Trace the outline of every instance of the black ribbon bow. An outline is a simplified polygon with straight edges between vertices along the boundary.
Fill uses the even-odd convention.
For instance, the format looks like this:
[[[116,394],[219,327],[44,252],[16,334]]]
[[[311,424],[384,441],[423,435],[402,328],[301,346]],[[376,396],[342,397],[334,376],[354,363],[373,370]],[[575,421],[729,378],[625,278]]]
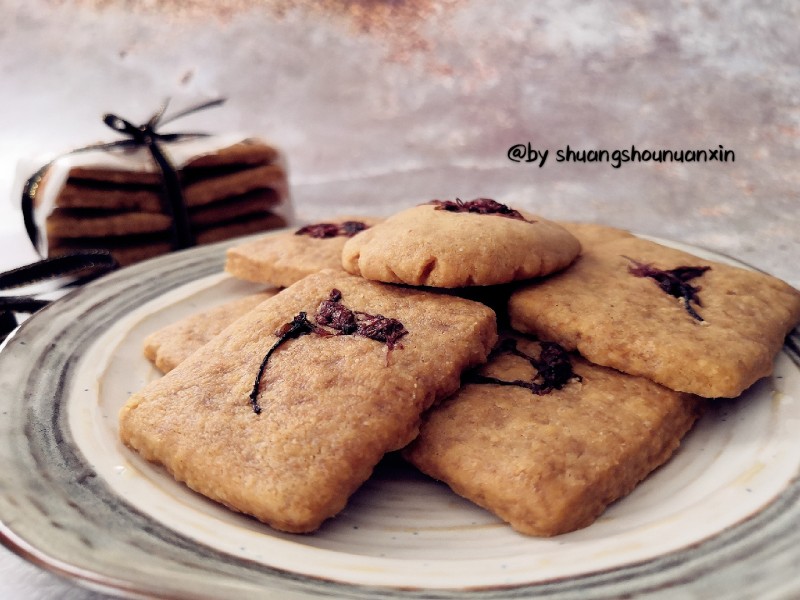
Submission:
[[[168,105],[167,101],[145,124],[137,125],[113,114],[105,114],[102,121],[112,129],[128,137],[127,139],[106,143],[95,144],[70,151],[66,154],[73,154],[93,150],[104,150],[131,147],[147,147],[160,172],[164,199],[163,209],[171,218],[171,245],[174,250],[194,246],[194,239],[191,230],[179,175],[161,146],[159,142],[170,142],[207,136],[207,133],[158,133],[158,127],[193,113],[223,104],[226,99],[215,99],[188,108],[165,119],[164,115]],[[26,181],[23,189],[21,206],[27,234],[39,254],[43,255],[39,247],[40,235],[34,219],[35,201],[42,180],[52,161],[40,169]]]
[[[0,290],[9,290],[28,286],[45,281],[69,278],[65,283],[69,285],[79,285],[115,269],[118,265],[110,253],[103,251],[86,250],[62,255],[57,257],[46,259],[27,265],[0,274]],[[49,300],[38,298],[34,295],[0,295],[0,343],[19,325],[15,313],[34,313],[48,304]]]

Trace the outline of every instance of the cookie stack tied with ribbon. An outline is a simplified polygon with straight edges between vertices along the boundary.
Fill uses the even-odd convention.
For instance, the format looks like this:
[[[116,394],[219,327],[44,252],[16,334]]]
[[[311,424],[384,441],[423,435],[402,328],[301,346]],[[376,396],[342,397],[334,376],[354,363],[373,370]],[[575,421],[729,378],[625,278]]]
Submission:
[[[280,152],[268,143],[240,134],[208,135],[201,133],[160,133],[159,127],[178,118],[222,103],[214,100],[164,119],[165,106],[144,125],[135,125],[115,115],[106,115],[103,122],[126,138],[119,141],[89,146],[64,154],[38,171],[25,185],[22,202],[29,236],[42,256],[54,256],[85,249],[108,250],[122,266],[171,251],[285,226],[292,219],[285,162]]]

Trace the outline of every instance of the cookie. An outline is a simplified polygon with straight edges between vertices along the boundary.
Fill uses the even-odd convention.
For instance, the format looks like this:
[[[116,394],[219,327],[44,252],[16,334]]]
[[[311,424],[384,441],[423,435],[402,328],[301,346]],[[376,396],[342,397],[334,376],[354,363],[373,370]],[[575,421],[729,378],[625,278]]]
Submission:
[[[208,177],[186,185],[184,195],[187,206],[199,206],[206,205],[224,198],[241,195],[254,190],[265,189],[275,190],[282,197],[286,197],[288,191],[286,181],[286,175],[284,169],[278,165],[257,166],[213,177]]]
[[[102,238],[106,236],[115,237],[119,236],[168,231],[172,223],[172,219],[165,214],[141,212],[102,214],[73,211],[66,209],[55,209],[47,219],[47,234],[53,245],[57,245],[57,240],[73,238]]]
[[[273,297],[278,290],[276,289],[242,297],[212,308],[189,316],[152,333],[145,338],[143,351],[146,358],[152,362],[163,373],[169,372],[194,352],[222,331],[240,317],[268,298]]]
[[[646,240],[627,238],[591,247],[565,272],[528,285],[511,295],[508,312],[514,329],[553,341],[578,352],[592,362],[651,379],[671,389],[709,397],[734,397],[771,372],[774,359],[787,333],[800,319],[800,293],[782,281],[767,275],[711,261]]]
[[[217,242],[252,234],[262,231],[282,228],[286,226],[287,222],[282,216],[266,212],[257,217],[248,217],[236,219],[210,227],[200,229],[196,234],[196,243],[200,245]]]
[[[308,275],[327,268],[341,270],[341,255],[345,242],[360,229],[375,225],[380,220],[369,217],[340,217],[323,223],[318,223],[293,230],[270,235],[235,246],[227,250],[225,270],[234,277],[244,280],[286,287]]]
[[[485,383],[470,383],[427,413],[419,435],[402,454],[423,472],[449,485],[455,492],[494,513],[521,533],[536,536],[553,536],[586,527],[596,520],[611,502],[628,494],[643,478],[670,458],[700,413],[699,399],[691,395],[674,392],[643,378],[626,375],[571,356],[573,372],[579,376],[540,396],[523,387]],[[477,373],[505,381],[532,381],[538,372],[526,358],[507,352],[497,354]],[[539,343],[516,338],[516,350],[535,358],[542,358]]]
[[[378,225],[355,236],[345,244],[342,255],[342,266],[350,273],[378,281],[444,288],[494,285],[538,277],[563,269],[571,263],[581,250],[578,240],[563,228],[552,222],[533,215],[521,213],[491,200],[481,199],[469,202],[436,201],[400,212]]]
[[[633,237],[633,234],[626,230],[605,225],[585,222],[555,221],[577,238],[584,249],[589,247],[623,238]]]
[[[224,147],[214,152],[200,154],[188,160],[183,167],[183,171],[191,178],[195,171],[204,171],[210,168],[249,166],[250,165],[280,164],[282,160],[280,152],[273,146],[255,138],[248,138],[238,142]]]
[[[254,308],[160,379],[133,395],[120,412],[120,435],[123,442],[147,459],[164,465],[175,478],[208,497],[284,531],[309,532],[344,508],[349,496],[365,481],[384,453],[404,447],[416,436],[421,414],[428,406],[458,390],[461,371],[483,362],[497,338],[494,314],[486,306],[465,300],[371,282],[328,269],[305,278]]]
[[[226,222],[251,215],[263,214],[277,207],[281,200],[281,196],[274,189],[261,189],[252,191],[217,202],[188,209],[191,226],[198,228],[203,228]]]
[[[62,209],[100,209],[127,210],[141,212],[159,213],[163,207],[159,189],[156,184],[144,186],[125,184],[125,188],[121,189],[115,185],[93,182],[84,182],[79,184],[69,179],[56,198],[56,207]],[[47,185],[49,181],[46,177],[42,184]]]
[[[76,250],[94,249],[101,248],[110,252],[122,267],[171,252],[171,245],[166,232],[135,235],[108,236],[100,238],[95,237],[73,238],[59,238],[51,240],[49,255],[55,256]],[[256,233],[266,230],[282,228],[287,224],[281,216],[266,212],[256,215],[251,215],[206,227],[202,227],[195,231],[195,241],[197,245],[207,244]]]

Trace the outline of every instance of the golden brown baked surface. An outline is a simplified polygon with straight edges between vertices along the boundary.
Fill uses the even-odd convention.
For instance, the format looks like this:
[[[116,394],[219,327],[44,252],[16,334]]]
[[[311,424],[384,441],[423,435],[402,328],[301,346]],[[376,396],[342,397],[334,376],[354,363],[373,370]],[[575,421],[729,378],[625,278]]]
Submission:
[[[293,230],[248,241],[227,250],[225,270],[235,277],[244,280],[286,287],[308,275],[324,269],[332,269],[341,270],[341,257],[342,249],[349,238],[344,236],[336,236],[328,238],[316,238],[305,235],[299,235]],[[340,224],[347,221],[359,221],[371,227],[381,220],[370,217],[338,217],[327,222],[334,224]]]
[[[586,222],[555,221],[561,226],[568,231],[578,239],[584,249],[593,246],[622,238],[633,237],[633,234],[626,230],[606,225]]]
[[[435,401],[455,392],[463,369],[482,363],[497,339],[494,312],[479,303],[365,281],[338,271],[324,271],[304,279],[257,306],[159,380],[132,396],[120,413],[120,438],[147,459],[163,464],[176,478],[195,490],[238,511],[250,514],[278,529],[294,532],[312,531],[343,508],[350,494],[366,479],[385,452],[401,448],[416,436],[421,413]],[[311,316],[334,288],[341,292],[343,304],[351,309],[400,320],[408,333],[388,355],[386,344],[365,337],[350,335],[324,337],[314,333],[290,340],[273,353],[259,385],[260,414],[255,414],[248,398],[263,357],[278,339],[274,332],[304,310]]]
[[[774,357],[781,348],[785,336],[800,319],[800,292],[774,277],[710,261],[642,239],[626,238],[589,248],[567,271],[528,285],[513,294],[509,302],[509,313],[513,329],[557,342],[569,349],[575,349],[592,362],[651,379],[669,388],[709,397],[735,397],[761,377],[771,374]],[[709,270],[689,283],[700,288],[697,295],[703,305],[691,304],[704,321],[698,321],[687,312],[683,301],[664,292],[654,279],[631,275],[629,258],[665,270],[686,266],[711,266]]]
[[[486,384],[467,383],[453,396],[427,412],[418,438],[403,451],[405,457],[422,471],[448,484],[455,492],[493,512],[523,534],[549,537],[588,526],[616,499],[628,494],[640,480],[670,457],[699,414],[698,397],[674,392],[647,380],[590,364],[576,356],[573,360],[574,371],[582,378],[540,397],[523,388]],[[502,353],[480,369],[480,373],[507,381],[532,379],[536,371],[524,358]],[[519,339],[519,350],[538,357],[539,343]]]
[[[207,310],[189,316],[156,331],[146,337],[144,343],[144,355],[163,373],[169,372],[189,356],[240,317],[268,298],[274,296],[279,290],[274,289],[232,300]]]
[[[492,285],[527,279],[558,271],[571,263],[581,250],[577,239],[557,224],[534,215],[524,214],[528,221],[491,214],[478,214],[440,210],[435,206],[428,204],[414,207],[396,214],[377,225],[353,237],[345,244],[342,255],[342,265],[346,271],[369,279],[393,283],[448,288]]]

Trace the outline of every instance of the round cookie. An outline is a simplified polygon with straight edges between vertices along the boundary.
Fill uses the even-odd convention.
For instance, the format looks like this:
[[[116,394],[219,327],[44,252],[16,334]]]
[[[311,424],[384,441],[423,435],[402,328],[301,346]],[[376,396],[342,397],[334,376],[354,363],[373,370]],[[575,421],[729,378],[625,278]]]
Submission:
[[[542,276],[566,268],[582,250],[579,241],[570,233],[555,223],[530,214],[519,212],[492,200],[480,199],[467,202],[435,201],[400,212],[381,223],[352,237],[343,247],[342,267],[352,274],[384,282],[445,288],[493,285]]]

